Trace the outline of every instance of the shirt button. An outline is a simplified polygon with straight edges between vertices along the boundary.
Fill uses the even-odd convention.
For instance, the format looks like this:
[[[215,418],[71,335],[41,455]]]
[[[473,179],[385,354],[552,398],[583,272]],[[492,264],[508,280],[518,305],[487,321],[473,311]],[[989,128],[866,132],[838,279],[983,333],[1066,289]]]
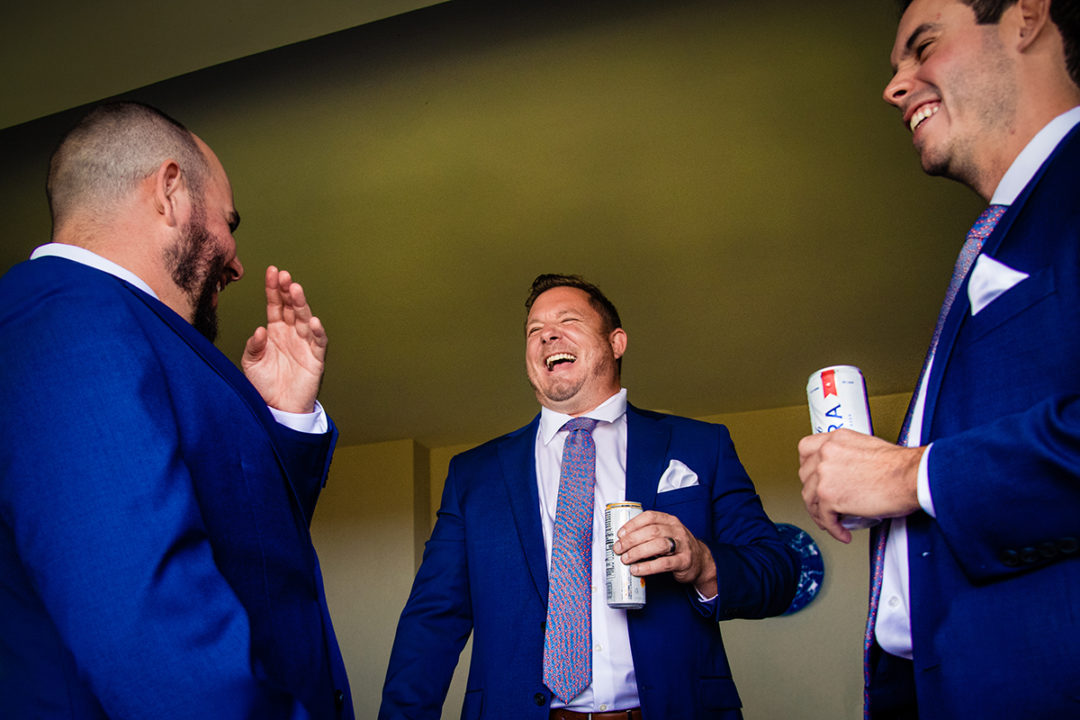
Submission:
[[[898,607],[900,603],[900,600],[896,595],[889,597],[888,604],[890,608],[894,608]]]
[[[602,712],[603,712],[607,711],[608,707],[606,704],[603,704],[599,706],[599,710]]]

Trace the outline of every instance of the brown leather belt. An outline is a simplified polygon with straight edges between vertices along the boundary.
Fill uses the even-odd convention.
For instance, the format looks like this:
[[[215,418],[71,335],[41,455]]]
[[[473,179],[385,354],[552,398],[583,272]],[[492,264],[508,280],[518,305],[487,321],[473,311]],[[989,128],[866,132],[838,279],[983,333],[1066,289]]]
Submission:
[[[565,709],[559,709],[551,710],[549,716],[549,720],[642,720],[642,716],[640,708],[635,708],[626,710],[586,713],[570,711]]]

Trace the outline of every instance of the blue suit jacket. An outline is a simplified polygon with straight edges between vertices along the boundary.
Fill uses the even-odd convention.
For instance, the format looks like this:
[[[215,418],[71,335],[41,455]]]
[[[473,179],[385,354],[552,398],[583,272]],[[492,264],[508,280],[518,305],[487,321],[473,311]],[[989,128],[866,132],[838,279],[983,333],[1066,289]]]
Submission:
[[[120,279],[65,259],[43,258],[17,265],[0,280],[0,404],[4,437],[0,441],[0,704],[6,717],[121,718],[352,717],[347,680],[327,611],[317,559],[309,535],[309,521],[328,468],[336,430],[319,437],[293,432],[275,423],[264,402],[235,366],[171,309]]]
[[[473,649],[462,718],[547,718],[551,694],[542,681],[542,656],[548,585],[534,456],[538,417],[528,426],[455,457],[451,462],[437,521],[399,625],[387,673],[380,718],[438,718],[461,649],[472,631]],[[691,598],[693,591],[667,574],[648,578],[646,608],[628,612],[629,635],[644,717],[650,720],[738,718],[740,704],[716,621],[734,617],[755,618],[784,612],[795,590],[798,564],[766,516],[724,427],[630,408],[627,412],[628,436],[626,499],[676,516],[710,548],[717,564],[719,591],[715,615],[707,618]],[[657,494],[659,479],[672,458],[682,460],[699,475],[700,485]]]
[[[982,253],[1030,275],[972,317],[965,282],[946,321],[929,382],[922,443],[933,441],[928,470],[937,519],[920,512],[909,519],[909,556],[914,659],[920,718],[1059,718],[1080,716],[1080,378],[1080,132],[1073,129],[1009,209],[985,245]]]

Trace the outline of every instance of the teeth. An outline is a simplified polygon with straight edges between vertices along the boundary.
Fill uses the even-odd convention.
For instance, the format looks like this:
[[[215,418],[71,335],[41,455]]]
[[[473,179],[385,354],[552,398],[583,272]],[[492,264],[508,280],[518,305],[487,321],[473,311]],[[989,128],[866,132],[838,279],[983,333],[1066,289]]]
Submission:
[[[551,370],[556,363],[562,361],[567,361],[572,362],[576,361],[576,356],[569,353],[558,353],[546,358],[545,363],[548,369]]]
[[[909,125],[911,131],[914,132],[919,125],[925,120],[938,112],[940,106],[935,104],[923,106],[915,113],[910,120]]]

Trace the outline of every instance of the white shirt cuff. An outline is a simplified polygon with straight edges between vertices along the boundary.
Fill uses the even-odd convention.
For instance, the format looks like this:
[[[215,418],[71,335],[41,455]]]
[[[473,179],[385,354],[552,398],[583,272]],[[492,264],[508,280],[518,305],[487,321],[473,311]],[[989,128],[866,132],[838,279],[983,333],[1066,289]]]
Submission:
[[[936,515],[930,489],[930,485],[928,473],[928,461],[932,447],[931,443],[926,449],[922,456],[918,470],[917,487],[917,494],[919,503],[923,510],[936,519]]]
[[[320,403],[316,400],[314,412],[308,413],[293,413],[279,410],[268,406],[276,421],[280,424],[295,431],[311,434],[322,434],[327,432],[329,426],[326,414]]]

